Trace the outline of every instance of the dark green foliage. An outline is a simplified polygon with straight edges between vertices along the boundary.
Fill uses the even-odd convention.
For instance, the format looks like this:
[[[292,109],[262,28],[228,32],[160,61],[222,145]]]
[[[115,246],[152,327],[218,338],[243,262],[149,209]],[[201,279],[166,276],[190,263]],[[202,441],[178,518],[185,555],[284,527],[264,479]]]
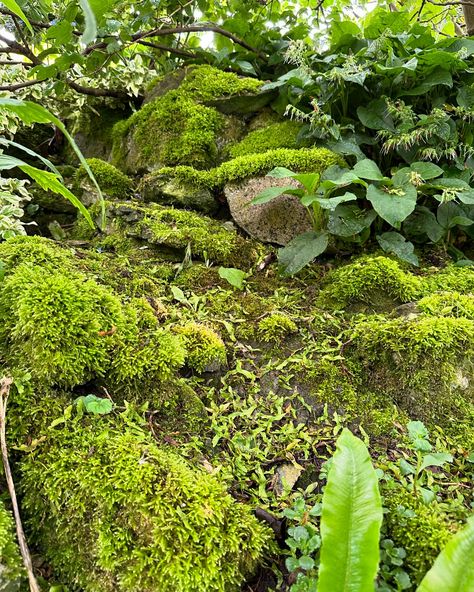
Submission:
[[[50,563],[61,577],[87,591],[155,592],[224,591],[238,590],[243,578],[252,572],[269,540],[269,533],[250,513],[248,509],[232,500],[215,478],[196,467],[192,469],[173,450],[160,448],[129,418],[112,422],[93,417],[88,425],[67,426],[63,429],[51,432],[47,443],[22,463],[22,478],[23,504],[36,540]]]

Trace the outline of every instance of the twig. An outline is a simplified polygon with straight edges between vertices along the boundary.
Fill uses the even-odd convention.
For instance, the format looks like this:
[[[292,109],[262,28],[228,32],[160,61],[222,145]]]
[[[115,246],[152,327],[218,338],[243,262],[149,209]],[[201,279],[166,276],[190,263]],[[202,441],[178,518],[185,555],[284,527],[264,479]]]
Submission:
[[[0,440],[3,465],[8,488],[12,503],[18,541],[23,560],[28,576],[30,592],[41,592],[34,574],[31,557],[23,529],[15,489],[8,457],[8,452],[6,440],[6,431],[5,427],[6,421],[6,408],[11,386],[13,381],[11,377],[3,377],[0,382]]]

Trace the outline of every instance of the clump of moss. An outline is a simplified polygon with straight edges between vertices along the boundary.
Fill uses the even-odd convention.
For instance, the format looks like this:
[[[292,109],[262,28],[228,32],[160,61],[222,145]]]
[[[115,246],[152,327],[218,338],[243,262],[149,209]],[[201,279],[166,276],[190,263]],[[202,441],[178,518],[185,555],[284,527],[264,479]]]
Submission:
[[[4,590],[20,590],[21,581],[25,578],[25,572],[15,534],[15,528],[13,518],[9,511],[5,507],[4,503],[0,499],[0,584]]]
[[[182,183],[195,184],[199,186],[214,189],[220,189],[229,183],[238,182],[250,177],[263,176],[277,166],[285,167],[296,172],[321,172],[333,164],[343,164],[342,158],[331,151],[324,148],[308,148],[294,149],[281,148],[258,154],[249,154],[245,156],[240,156],[224,163],[217,167],[208,171],[198,171],[190,166],[181,166],[174,168],[163,168],[157,173],[173,175]]]
[[[210,328],[202,324],[194,323],[190,323],[186,325],[175,327],[175,331],[182,336],[186,350],[186,362],[189,367],[201,373],[207,371],[216,371],[222,366],[226,364],[227,359],[226,354],[225,344],[216,332]]]
[[[294,321],[284,313],[275,312],[258,321],[257,336],[261,341],[268,342],[278,342],[290,334],[298,331],[297,327]]]
[[[458,386],[457,373],[466,367],[468,373],[472,372],[472,357],[474,350],[474,321],[464,318],[426,316],[420,315],[414,318],[400,318],[390,319],[381,315],[358,318],[346,334],[357,358],[363,365],[367,383],[388,395],[403,409],[425,421],[457,430],[464,423],[471,421],[474,411],[470,392]]]
[[[123,327],[124,320],[120,301],[107,290],[82,275],[50,270],[46,273],[44,268],[21,264],[4,280],[0,293],[0,340],[7,359],[12,365],[30,370],[35,377],[48,383],[72,386],[104,374],[113,340],[114,329]]]
[[[417,309],[428,315],[458,317],[463,317],[474,321],[474,296],[469,294],[462,294],[454,291],[452,292],[443,292],[432,294],[423,298],[417,302]]]
[[[462,294],[474,293],[474,267],[458,267],[453,265],[449,265],[443,269],[434,271],[425,277],[424,281],[426,288],[425,293],[429,294],[436,291],[456,291]]]
[[[423,286],[422,279],[404,271],[397,261],[381,256],[374,257],[362,257],[350,264],[336,269],[328,274],[325,287],[320,295],[319,303],[340,308],[344,308],[355,302],[364,302],[377,309],[391,308],[395,304],[413,301],[420,297],[423,292]]]
[[[228,73],[208,65],[202,65],[193,68],[187,73],[183,82],[180,87],[180,90],[184,91],[197,100],[204,101],[208,101],[213,99],[236,95],[247,94],[255,94],[260,89],[264,82],[257,79],[253,79],[248,77],[241,77],[234,73]]]
[[[122,199],[126,198],[131,194],[132,188],[132,182],[130,178],[111,164],[97,158],[91,158],[86,160],[101,189],[111,197]],[[81,165],[77,171],[76,176],[76,180],[80,182],[89,178],[83,165]]]
[[[37,236],[18,236],[0,243],[0,260],[3,264],[5,273],[22,263],[27,263],[33,265],[37,265],[59,269],[59,268],[68,270],[73,269],[75,263],[72,251],[67,249],[51,240]]]
[[[193,256],[202,259],[208,259],[224,265],[247,268],[256,262],[263,252],[263,248],[254,241],[244,239],[233,230],[229,230],[217,221],[194,212],[151,204],[145,205],[120,204],[114,209],[114,213],[124,219],[134,217],[141,218],[134,226],[127,224],[126,232],[130,235],[136,235],[152,244],[177,250],[184,251],[189,245]]]
[[[232,158],[261,153],[281,148],[295,149],[299,146],[297,140],[298,134],[302,127],[300,123],[293,121],[284,121],[271,124],[266,127],[250,132],[245,138],[230,148],[229,152]]]
[[[440,510],[435,502],[427,506],[416,496],[411,492],[401,488],[390,488],[385,494],[385,503],[389,510],[386,516],[389,537],[393,540],[396,546],[404,547],[406,554],[405,564],[414,580],[418,583],[432,566],[435,560],[452,535],[449,529],[446,517]]]
[[[192,468],[172,450],[161,448],[129,417],[121,420],[96,419],[79,426],[54,431],[44,446],[29,456],[22,464],[23,505],[38,544],[55,571],[69,583],[86,591],[147,592],[154,590],[185,592],[192,590],[223,592],[237,590],[245,577],[253,571],[270,539],[268,531],[253,517],[248,509],[234,501],[215,478],[196,467]]]

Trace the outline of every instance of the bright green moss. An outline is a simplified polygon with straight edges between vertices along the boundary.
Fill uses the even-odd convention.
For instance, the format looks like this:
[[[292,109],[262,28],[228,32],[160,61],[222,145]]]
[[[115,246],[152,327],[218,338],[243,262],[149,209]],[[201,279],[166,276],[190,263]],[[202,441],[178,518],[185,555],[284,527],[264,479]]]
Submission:
[[[323,148],[313,148],[291,149],[281,148],[258,154],[251,154],[244,156],[240,156],[224,163],[217,167],[208,171],[199,171],[190,166],[181,166],[174,168],[164,168],[158,171],[158,174],[168,174],[173,175],[182,182],[212,189],[219,189],[229,183],[238,182],[250,177],[264,176],[274,168],[278,166],[285,167],[296,172],[321,172],[333,164],[342,164],[341,158],[333,152]]]
[[[183,339],[186,350],[186,362],[189,367],[200,373],[207,371],[213,371],[218,370],[221,366],[226,364],[226,352],[224,343],[217,333],[210,328],[202,324],[194,323],[190,323],[180,327],[175,327],[175,330]]]
[[[193,68],[189,71],[180,87],[181,90],[187,93],[197,100],[204,101],[235,95],[248,94],[255,94],[265,82],[247,77],[241,77],[234,73],[228,73],[208,65],[202,65]]]
[[[378,257],[362,257],[352,263],[336,269],[327,276],[326,285],[320,297],[320,303],[340,308],[344,308],[355,302],[364,302],[377,309],[391,308],[394,304],[413,301],[420,297],[423,291],[422,279],[405,272],[397,261],[384,257]]]
[[[0,291],[0,342],[10,364],[30,371],[34,377],[47,383],[71,386],[85,382],[95,376],[104,376],[114,338],[112,329],[123,328],[124,322],[120,301],[104,288],[80,274],[75,274],[22,264],[6,277]]]
[[[463,317],[474,321],[474,296],[469,294],[466,295],[454,292],[443,292],[432,294],[423,298],[417,302],[417,309],[428,315],[456,317]]]
[[[132,182],[130,178],[120,171],[115,166],[97,158],[91,158],[86,160],[101,189],[111,197],[124,199],[131,194],[132,188]],[[76,180],[81,181],[89,179],[87,173],[82,165],[76,172]]]
[[[128,203],[123,206],[128,210],[134,209],[144,217],[136,225],[135,230],[128,228],[127,232],[131,235],[135,233],[152,244],[182,251],[190,245],[192,256],[202,259],[207,259],[229,266],[247,268],[256,262],[262,253],[264,248],[252,241],[244,239],[233,230],[229,230],[217,221],[194,212],[164,207],[154,204],[149,204],[145,207],[138,206]]]
[[[275,123],[263,128],[251,132],[242,140],[230,148],[230,153],[232,158],[261,153],[281,148],[294,149],[298,147],[297,137],[302,126],[297,122],[289,121]]]
[[[51,240],[37,236],[18,236],[0,243],[0,260],[4,266],[4,270],[7,272],[21,263],[25,263],[69,270],[73,268],[75,263],[72,251],[67,249]]]
[[[406,552],[405,565],[414,581],[418,583],[432,566],[438,555],[452,535],[449,529],[446,517],[434,501],[428,506],[423,504],[421,499],[405,489],[399,488],[390,488],[385,492],[385,504],[389,510],[385,518],[388,528],[388,537],[394,541],[396,546],[403,547]]]
[[[191,467],[171,449],[160,448],[130,417],[123,420],[92,419],[88,425],[73,426],[51,432],[47,443],[23,460],[21,485],[23,496],[23,507],[36,543],[57,574],[71,585],[88,592],[188,592],[192,590],[203,592],[229,592],[239,590],[244,578],[253,572],[270,538],[267,528],[261,525],[246,507],[234,501],[215,477],[196,467]]]
[[[297,327],[293,320],[285,314],[277,312],[274,312],[259,321],[257,331],[257,337],[264,342],[278,342],[288,335],[297,332]]]
[[[0,499],[0,588],[3,590],[19,590],[21,582],[25,577],[25,573],[15,533],[15,527],[13,517],[5,507],[4,503]]]
[[[450,265],[445,268],[438,271],[434,271],[425,278],[425,284],[426,288],[425,293],[431,293],[437,291],[442,291],[449,290],[456,291],[462,294],[474,293],[474,267],[458,267]]]

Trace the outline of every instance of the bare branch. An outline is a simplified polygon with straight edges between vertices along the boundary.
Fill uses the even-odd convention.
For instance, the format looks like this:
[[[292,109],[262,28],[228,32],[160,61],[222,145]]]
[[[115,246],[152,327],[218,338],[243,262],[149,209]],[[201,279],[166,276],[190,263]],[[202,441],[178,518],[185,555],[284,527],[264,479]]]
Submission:
[[[474,7],[474,1],[466,0],[449,0],[437,2],[436,0],[426,0],[430,3],[434,5],[441,6],[454,6],[458,5],[465,6],[470,6]]]
[[[197,54],[184,50],[177,48],[145,41],[140,40],[137,43],[144,46],[149,47],[156,49],[185,57],[196,58]]]
[[[31,80],[33,81],[28,81],[20,83],[10,85],[6,85],[0,86],[0,91],[10,91],[12,92],[18,90],[44,82],[45,81],[35,80]]]
[[[119,99],[124,100],[129,100],[130,96],[125,92],[120,90],[110,89],[106,89],[86,87],[80,85],[75,82],[70,80],[66,80],[67,85],[77,92],[87,95],[97,97],[110,97]]]
[[[33,571],[31,556],[27,543],[22,524],[16,494],[13,478],[9,462],[6,438],[6,408],[11,386],[13,382],[12,378],[8,377],[3,377],[0,382],[0,439],[2,458],[5,476],[12,504],[16,527],[17,536],[20,550],[27,573],[29,582],[30,592],[41,592]]]

